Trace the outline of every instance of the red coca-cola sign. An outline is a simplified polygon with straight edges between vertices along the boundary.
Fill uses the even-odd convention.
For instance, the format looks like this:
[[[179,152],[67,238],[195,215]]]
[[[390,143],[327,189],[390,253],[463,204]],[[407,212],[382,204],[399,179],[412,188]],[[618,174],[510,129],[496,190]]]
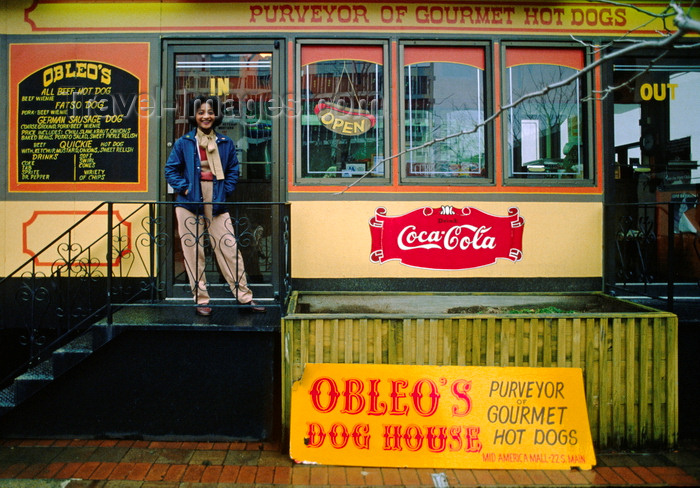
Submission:
[[[517,208],[509,208],[507,216],[495,216],[471,207],[459,209],[451,206],[443,206],[439,208],[421,208],[404,215],[391,217],[386,215],[386,208],[379,207],[369,222],[372,240],[371,261],[379,264],[392,260],[398,260],[405,265],[424,269],[453,270],[474,268],[494,264],[497,259],[506,259],[516,262],[522,258],[522,238],[524,227],[524,222]]]

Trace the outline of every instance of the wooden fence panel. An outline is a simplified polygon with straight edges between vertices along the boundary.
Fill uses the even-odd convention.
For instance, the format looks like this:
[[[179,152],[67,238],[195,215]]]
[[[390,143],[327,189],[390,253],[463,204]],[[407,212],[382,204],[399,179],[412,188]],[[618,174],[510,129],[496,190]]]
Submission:
[[[285,317],[282,322],[283,344],[283,425],[288,428],[289,401],[292,383],[300,378],[307,362],[487,366],[582,367],[593,441],[600,448],[663,446],[672,448],[677,442],[678,417],[677,406],[677,318],[671,314],[636,316],[591,316],[533,315],[515,317],[506,315],[413,317]]]

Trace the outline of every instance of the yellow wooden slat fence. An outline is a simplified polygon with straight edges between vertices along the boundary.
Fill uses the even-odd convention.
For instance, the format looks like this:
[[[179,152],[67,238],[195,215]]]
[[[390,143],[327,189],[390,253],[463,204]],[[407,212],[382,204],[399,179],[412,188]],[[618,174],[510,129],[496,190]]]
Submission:
[[[341,363],[429,365],[556,367],[578,367],[583,369],[588,411],[594,444],[599,448],[671,447],[676,445],[678,429],[677,317],[671,313],[641,313],[632,314],[542,314],[450,316],[425,317],[384,315],[358,317],[350,315],[317,316],[289,315],[282,320],[283,348],[282,408],[284,431],[288,432],[292,383],[300,379],[306,363]]]

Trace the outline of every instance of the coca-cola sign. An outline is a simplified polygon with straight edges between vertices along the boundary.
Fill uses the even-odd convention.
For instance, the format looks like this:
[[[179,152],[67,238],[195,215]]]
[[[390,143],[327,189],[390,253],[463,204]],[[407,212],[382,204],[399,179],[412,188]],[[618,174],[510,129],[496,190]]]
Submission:
[[[422,207],[405,215],[390,217],[384,207],[378,207],[369,223],[372,240],[370,260],[379,264],[392,260],[398,260],[405,265],[424,269],[453,270],[474,268],[494,264],[497,259],[507,259],[514,262],[522,259],[522,238],[524,227],[524,222],[517,208],[509,208],[507,216],[495,216],[472,207],[458,208],[451,206],[443,206],[439,208]]]

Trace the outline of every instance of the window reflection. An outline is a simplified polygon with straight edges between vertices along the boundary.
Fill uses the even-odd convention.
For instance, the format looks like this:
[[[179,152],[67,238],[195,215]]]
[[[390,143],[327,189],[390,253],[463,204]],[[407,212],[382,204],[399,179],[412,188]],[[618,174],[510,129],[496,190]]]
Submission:
[[[452,62],[419,62],[404,66],[404,108],[405,130],[404,136],[405,148],[409,150],[404,158],[404,176],[409,177],[436,178],[462,178],[487,176],[485,151],[484,130],[480,125],[484,120],[484,70],[469,65]],[[461,132],[465,134],[438,142],[432,142]]]
[[[616,226],[618,266],[623,269],[625,278],[665,282],[671,278],[677,283],[696,283],[700,274],[700,195],[698,191],[700,180],[700,98],[696,95],[700,83],[700,67],[695,60],[666,57],[661,61],[653,64],[649,58],[621,59],[613,67],[613,86],[620,87],[612,93],[614,100],[614,149],[615,177],[609,197],[614,203],[625,204],[614,207],[616,212],[612,221]],[[673,268],[668,267],[669,246],[673,246]]]
[[[222,100],[224,108],[224,119],[217,131],[229,136],[236,144],[241,165],[241,178],[246,179],[256,179],[269,180],[271,175],[272,120],[269,105],[272,99],[271,82],[271,53],[209,53],[205,54],[177,54],[176,59],[176,116],[174,137],[178,138],[191,129],[184,113],[187,101],[198,95],[216,95]]]
[[[385,164],[376,164],[384,155],[384,123],[383,119],[384,75],[382,63],[352,58],[353,47],[343,46],[342,50],[323,47],[322,53],[332,52],[335,59],[315,60],[322,57],[315,52],[310,61],[302,67],[300,84],[303,111],[301,119],[301,177],[306,178],[327,178],[360,176],[369,171],[369,177],[383,177],[385,173]],[[374,54],[378,53],[381,59],[381,48],[375,48]],[[341,53],[349,58],[338,58]]]
[[[541,96],[526,98],[508,112],[508,142],[509,176],[515,178],[585,178],[585,162],[582,132],[584,128],[582,105],[580,97],[583,81],[577,79],[566,85],[549,91]],[[565,65],[547,64],[526,54],[515,55],[506,72],[506,103],[512,103],[555,83],[569,78],[576,74],[577,69]],[[541,60],[546,59],[546,49],[537,55]]]

